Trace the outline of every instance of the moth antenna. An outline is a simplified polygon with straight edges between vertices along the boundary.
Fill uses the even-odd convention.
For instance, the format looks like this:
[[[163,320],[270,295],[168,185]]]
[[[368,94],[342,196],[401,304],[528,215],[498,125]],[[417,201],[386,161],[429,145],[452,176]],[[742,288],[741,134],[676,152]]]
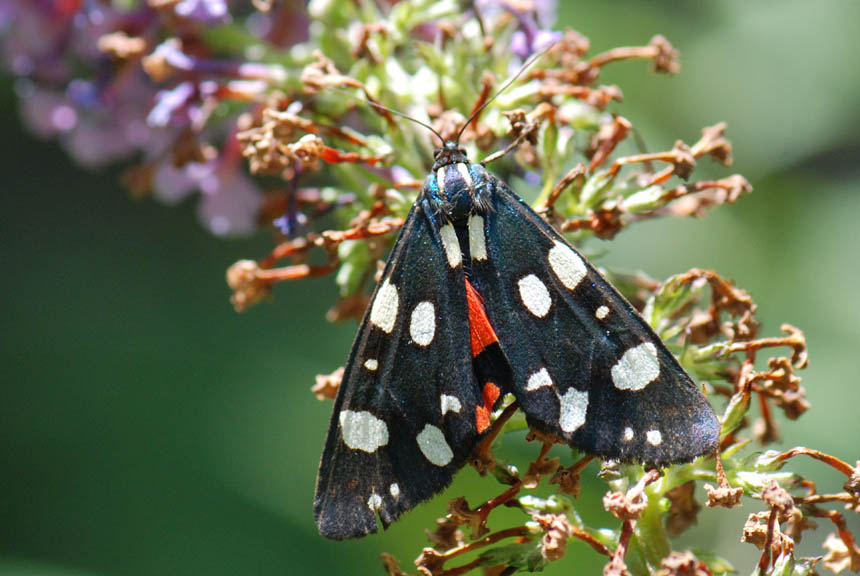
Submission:
[[[504,92],[529,68],[539,59],[560,42],[557,40],[539,52],[535,53],[524,63],[518,71],[503,84],[501,88],[497,91],[476,110],[471,114],[457,135],[455,142],[459,145],[459,140],[465,130],[478,115],[491,103]]]
[[[634,125],[631,130],[635,144],[640,154],[648,154],[648,149],[644,139],[640,132],[639,132]],[[655,172],[653,164],[651,161],[646,161],[643,163],[647,172],[651,173]]]
[[[397,110],[373,101],[355,96],[355,95],[345,90],[332,86],[327,86],[327,88],[344,95],[357,101],[375,108],[386,111],[390,113],[410,121],[427,129],[439,139],[440,143],[444,144],[444,139],[432,126]]]

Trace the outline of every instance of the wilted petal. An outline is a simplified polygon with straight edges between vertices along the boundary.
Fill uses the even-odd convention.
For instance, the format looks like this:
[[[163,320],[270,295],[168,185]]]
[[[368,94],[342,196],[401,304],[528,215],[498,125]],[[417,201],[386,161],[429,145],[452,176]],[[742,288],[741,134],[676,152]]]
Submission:
[[[173,162],[168,160],[159,163],[155,170],[152,186],[152,195],[166,204],[174,204],[179,203],[199,188],[201,181],[211,176],[215,169],[214,163],[203,164],[191,162],[179,168],[174,166]]]
[[[220,236],[230,236],[248,234],[256,228],[258,211],[262,201],[262,194],[251,180],[242,173],[236,172],[225,174],[221,171],[218,176],[214,176],[203,183],[198,212],[199,217],[204,225],[214,234]]]
[[[227,5],[224,0],[183,0],[176,5],[174,9],[175,13],[181,17],[202,22],[207,24],[220,23],[225,23],[231,20]]]

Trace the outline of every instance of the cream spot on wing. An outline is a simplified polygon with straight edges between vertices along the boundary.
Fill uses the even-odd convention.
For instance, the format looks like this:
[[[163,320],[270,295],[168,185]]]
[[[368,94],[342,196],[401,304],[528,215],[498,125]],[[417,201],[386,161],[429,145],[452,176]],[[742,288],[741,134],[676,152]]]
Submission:
[[[565,287],[571,290],[575,288],[587,274],[587,269],[582,258],[567,245],[559,241],[555,241],[553,248],[549,251],[548,258],[550,266],[555,274]]]
[[[465,163],[456,163],[455,166],[458,171],[466,183],[470,188],[473,187],[473,182],[468,167]]]
[[[440,230],[440,234],[447,259],[451,268],[455,268],[461,264],[462,256],[458,239],[454,227],[450,223],[443,226]]]
[[[621,390],[640,390],[644,388],[658,377],[660,373],[660,367],[656,347],[653,343],[647,342],[628,349],[611,369],[611,375],[614,385]]]
[[[546,316],[550,308],[552,301],[549,293],[545,285],[537,276],[530,274],[520,279],[518,283],[520,296],[527,309],[535,316],[541,318]]]
[[[458,398],[454,396],[450,395],[442,394],[440,398],[441,404],[441,410],[442,416],[449,412],[459,413],[462,407],[460,402]]]
[[[379,289],[375,297],[371,308],[370,317],[370,322],[378,327],[387,333],[391,333],[394,327],[398,313],[399,301],[398,289],[386,279]]]
[[[366,411],[356,411],[342,410],[339,415],[339,421],[341,428],[341,432],[344,443],[351,449],[361,450],[372,454],[380,447],[388,444],[388,430],[385,422]]]
[[[370,358],[372,359],[368,359],[364,362],[364,366],[367,370],[372,371],[376,371],[378,368],[378,360],[376,359]]]
[[[371,511],[376,512],[379,510],[382,505],[382,500],[381,496],[376,493],[372,493],[367,502],[367,504]]]
[[[604,319],[608,315],[610,311],[608,307],[604,305],[602,305],[596,310],[595,315],[598,319]]]
[[[445,192],[445,176],[447,168],[448,167],[444,166],[438,169],[436,174],[437,182],[437,186],[441,194],[444,196]]]
[[[427,346],[432,342],[435,332],[435,309],[433,304],[428,301],[424,301],[415,306],[411,315],[410,326],[410,334],[414,342],[421,346]]]
[[[443,433],[439,428],[430,424],[426,424],[416,438],[420,450],[428,461],[437,466],[446,466],[453,458],[453,453],[450,447],[446,441]]]
[[[623,432],[623,437],[624,441],[628,442],[632,441],[634,437],[634,433],[633,429],[629,427],[625,427],[625,428]]]
[[[563,431],[569,433],[573,432],[579,428],[585,423],[588,404],[588,393],[579,391],[572,387],[566,391],[564,395],[559,397],[560,403],[560,426]]]
[[[400,493],[400,489],[398,484],[396,483],[392,483],[389,488],[389,491],[392,497],[396,498],[399,497]]]
[[[546,369],[547,368],[541,368],[540,370],[532,374],[527,381],[526,388],[527,391],[533,391],[542,387],[551,386],[553,383],[551,378]]]
[[[662,442],[662,433],[658,430],[654,429],[646,432],[646,439],[648,443],[654,446],[659,446]]]
[[[469,223],[469,236],[470,252],[472,260],[487,260],[487,253],[485,239],[484,220],[482,216],[476,214],[471,216]]]

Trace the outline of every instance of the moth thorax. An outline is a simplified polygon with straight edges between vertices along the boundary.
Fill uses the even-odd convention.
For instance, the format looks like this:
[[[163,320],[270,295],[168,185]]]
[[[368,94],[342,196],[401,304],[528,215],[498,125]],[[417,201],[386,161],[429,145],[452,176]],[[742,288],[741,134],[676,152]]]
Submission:
[[[455,220],[468,216],[472,209],[473,199],[474,183],[469,170],[469,164],[459,162],[439,167],[436,172],[437,185],[441,196],[445,199],[448,216]]]

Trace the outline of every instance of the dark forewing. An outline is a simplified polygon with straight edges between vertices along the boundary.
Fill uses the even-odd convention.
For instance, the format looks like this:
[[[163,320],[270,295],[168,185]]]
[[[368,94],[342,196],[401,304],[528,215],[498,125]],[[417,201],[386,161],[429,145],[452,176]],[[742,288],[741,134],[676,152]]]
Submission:
[[[476,443],[474,412],[479,400],[471,362],[467,308],[462,263],[457,263],[457,254],[447,252],[440,236],[441,224],[423,199],[411,210],[353,344],[335,404],[319,472],[314,507],[317,525],[324,536],[336,539],[359,537],[377,530],[377,513],[385,527],[405,512],[450,484],[453,473],[463,465]]]
[[[709,403],[652,330],[620,294],[557,233],[498,179],[489,175],[487,186],[491,208],[483,217],[487,258],[472,260],[473,284],[484,298],[487,314],[514,371],[513,389],[532,427],[563,437],[573,447],[607,458],[656,464],[685,461],[712,450],[718,439],[719,425]]]

